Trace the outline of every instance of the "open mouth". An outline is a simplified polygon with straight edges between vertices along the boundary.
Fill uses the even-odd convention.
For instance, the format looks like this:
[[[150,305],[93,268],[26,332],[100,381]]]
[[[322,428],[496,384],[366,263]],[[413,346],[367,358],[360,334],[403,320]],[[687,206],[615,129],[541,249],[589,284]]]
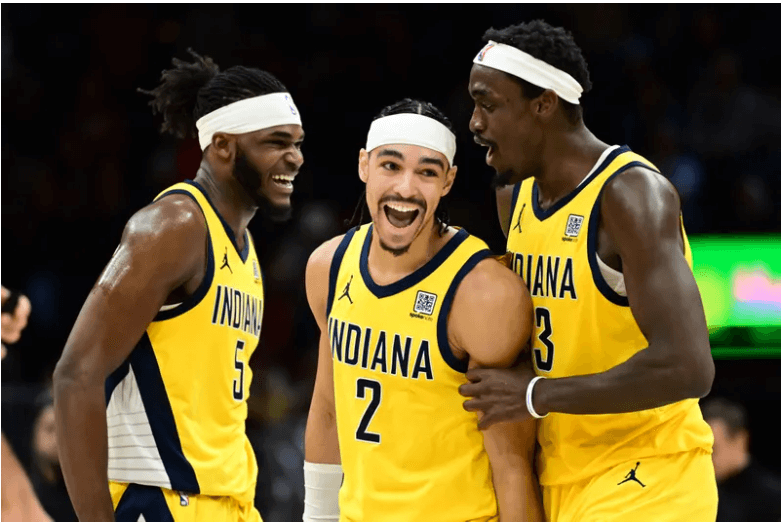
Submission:
[[[296,176],[297,175],[272,175],[271,177],[274,184],[279,187],[285,189],[289,190],[293,189],[293,182]]]
[[[474,137],[474,142],[480,145],[488,148],[486,155],[486,161],[489,161],[490,157],[494,154],[495,150],[495,144],[480,137],[476,135]]]
[[[410,226],[415,221],[419,214],[419,208],[408,205],[396,204],[389,203],[384,205],[383,208],[388,221],[393,226],[397,228],[404,228]]]

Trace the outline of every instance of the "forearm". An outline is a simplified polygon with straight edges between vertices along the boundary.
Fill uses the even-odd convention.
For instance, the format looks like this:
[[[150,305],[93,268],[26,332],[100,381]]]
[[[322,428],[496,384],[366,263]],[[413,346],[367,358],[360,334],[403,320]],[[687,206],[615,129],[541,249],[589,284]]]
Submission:
[[[701,374],[693,373],[695,365],[688,365],[675,359],[657,359],[655,350],[650,347],[639,352],[626,361],[602,373],[587,375],[541,380],[535,385],[533,393],[533,405],[538,414],[553,412],[573,414],[601,414],[624,413],[656,408],[685,399],[703,397],[707,392],[702,381],[696,380]]]
[[[341,463],[336,419],[334,411],[327,410],[321,402],[315,402],[314,398],[308,417],[305,433],[305,460],[312,463],[337,465]]]
[[[25,472],[15,455],[5,436],[2,435],[2,521],[52,521],[43,509]]]
[[[54,384],[55,400],[56,428],[59,442],[59,455],[64,478],[73,507],[80,521],[114,521],[113,506],[109,489],[107,472],[108,460],[108,448],[105,395],[103,383],[80,381],[65,374],[56,372]]]

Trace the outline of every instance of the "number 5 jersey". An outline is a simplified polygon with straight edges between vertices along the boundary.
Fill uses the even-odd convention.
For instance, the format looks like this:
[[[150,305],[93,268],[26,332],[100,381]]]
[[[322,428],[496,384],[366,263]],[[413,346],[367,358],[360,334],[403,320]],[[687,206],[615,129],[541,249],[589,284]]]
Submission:
[[[489,463],[475,414],[464,411],[458,388],[464,381],[468,363],[455,359],[447,339],[447,320],[457,287],[467,273],[490,254],[485,243],[460,229],[430,261],[413,273],[391,285],[376,285],[367,268],[373,224],[352,229],[345,235],[334,256],[330,272],[327,313],[329,337],[332,355],[338,434],[344,480],[340,492],[341,521],[483,521],[495,519],[498,512]]]

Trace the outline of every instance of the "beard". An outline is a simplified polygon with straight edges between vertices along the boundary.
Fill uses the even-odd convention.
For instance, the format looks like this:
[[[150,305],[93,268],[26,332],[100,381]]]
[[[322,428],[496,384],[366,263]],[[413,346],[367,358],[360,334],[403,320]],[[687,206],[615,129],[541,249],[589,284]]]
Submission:
[[[262,215],[274,222],[284,222],[290,219],[292,215],[292,206],[289,204],[280,205],[272,203],[267,196],[261,189],[263,175],[259,172],[248,162],[247,158],[241,148],[238,148],[235,164],[232,172],[233,176],[244,190],[248,197],[260,210]]]
[[[379,236],[380,247],[391,254],[395,257],[398,257],[406,253],[410,249],[411,244],[405,246],[401,248],[394,248],[386,244]]]
[[[497,189],[511,184],[511,179],[513,178],[514,174],[513,170],[508,169],[502,172],[496,172],[492,179],[491,183],[492,189]]]

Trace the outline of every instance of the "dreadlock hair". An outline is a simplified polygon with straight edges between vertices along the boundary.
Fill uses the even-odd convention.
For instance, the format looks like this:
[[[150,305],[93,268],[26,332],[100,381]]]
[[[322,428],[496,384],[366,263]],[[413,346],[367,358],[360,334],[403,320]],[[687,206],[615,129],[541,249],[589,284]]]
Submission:
[[[161,84],[151,90],[136,89],[138,91],[154,98],[148,103],[153,109],[153,114],[163,114],[164,120],[160,132],[169,132],[179,138],[193,137],[197,136],[196,121],[205,115],[219,108],[240,100],[262,95],[287,91],[284,85],[270,73],[258,69],[241,66],[234,66],[222,72],[210,57],[202,57],[189,48],[188,53],[194,58],[194,62],[187,62],[176,58],[172,58],[173,68],[161,71]]]
[[[569,74],[583,87],[583,93],[589,92],[592,86],[589,76],[587,64],[581,50],[574,41],[571,33],[560,27],[554,27],[541,20],[510,26],[499,30],[492,28],[486,31],[483,37],[484,42],[492,41],[512,46]],[[569,121],[573,125],[579,124],[582,120],[582,106],[570,103],[558,97]],[[524,96],[528,98],[535,98],[542,94],[545,90],[513,75],[508,75],[522,86]]]
[[[454,130],[450,121],[437,107],[430,103],[409,98],[406,98],[384,108],[373,120],[377,120],[383,117],[399,114],[419,114],[433,119],[445,126],[454,133]],[[449,226],[450,219],[448,211],[445,206],[444,197],[439,202],[434,215],[440,226],[439,231],[439,235],[445,234]],[[345,225],[348,226],[353,223],[358,210],[360,213],[359,224],[362,223],[364,212],[364,200],[365,192],[363,192],[354,213],[350,221],[346,221]]]

